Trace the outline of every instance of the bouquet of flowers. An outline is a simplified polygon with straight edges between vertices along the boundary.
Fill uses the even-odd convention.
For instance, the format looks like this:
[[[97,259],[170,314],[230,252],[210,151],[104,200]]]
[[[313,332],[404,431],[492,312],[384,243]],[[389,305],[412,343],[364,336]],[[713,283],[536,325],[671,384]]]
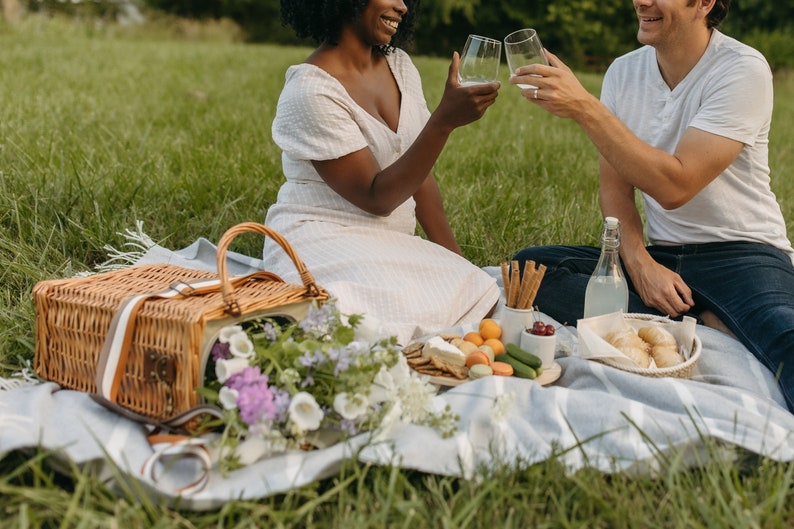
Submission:
[[[456,432],[458,417],[447,407],[438,406],[436,397],[437,389],[427,378],[410,369],[394,337],[384,337],[377,322],[362,315],[343,315],[337,309],[333,299],[321,306],[313,304],[304,320],[297,322],[265,318],[223,328],[210,356],[215,378],[208,377],[201,391],[208,402],[217,404],[224,412],[220,427],[221,465],[229,470],[286,450],[319,448],[363,432],[370,432],[376,438],[398,422],[403,422],[430,426],[446,437]]]

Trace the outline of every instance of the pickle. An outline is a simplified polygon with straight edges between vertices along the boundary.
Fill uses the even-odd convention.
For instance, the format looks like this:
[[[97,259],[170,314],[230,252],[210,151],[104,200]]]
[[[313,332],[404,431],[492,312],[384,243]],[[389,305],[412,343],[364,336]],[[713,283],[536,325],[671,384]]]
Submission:
[[[533,379],[537,378],[537,373],[534,368],[522,362],[516,358],[506,353],[496,355],[495,360],[507,363],[513,367],[514,375],[522,378]]]
[[[541,367],[542,363],[541,359],[537,356],[527,351],[512,343],[508,343],[506,346],[506,353],[510,356],[531,367],[534,369]]]

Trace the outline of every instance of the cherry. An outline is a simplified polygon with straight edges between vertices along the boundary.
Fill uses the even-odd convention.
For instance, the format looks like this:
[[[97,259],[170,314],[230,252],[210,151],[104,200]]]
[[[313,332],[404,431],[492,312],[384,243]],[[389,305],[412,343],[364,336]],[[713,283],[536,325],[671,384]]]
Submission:
[[[545,327],[545,335],[550,336],[555,334],[556,330],[554,326],[550,324],[546,324]]]
[[[538,320],[534,322],[531,331],[532,334],[539,335],[545,335],[547,332],[547,325],[543,323],[544,322]]]

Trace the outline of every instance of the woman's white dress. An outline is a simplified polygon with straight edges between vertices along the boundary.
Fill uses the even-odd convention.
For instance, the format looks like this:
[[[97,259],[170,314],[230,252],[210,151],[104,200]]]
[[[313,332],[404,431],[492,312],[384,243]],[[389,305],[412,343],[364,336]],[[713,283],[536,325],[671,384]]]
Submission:
[[[267,212],[266,225],[280,233],[291,243],[318,283],[337,298],[339,309],[348,314],[365,314],[379,320],[389,334],[395,334],[403,345],[417,337],[457,325],[479,322],[499,299],[499,289],[491,276],[459,255],[416,235],[415,201],[411,198],[386,217],[371,215],[350,203],[332,190],[312,167],[311,160],[335,159],[369,146],[382,168],[390,165],[408,149],[424,125],[429,115],[418,72],[406,53],[398,49],[386,57],[402,95],[400,120],[396,133],[358,106],[336,79],[314,65],[302,64],[289,67],[272,128],[273,139],[282,150],[282,163],[286,181],[279,191],[277,201]],[[266,241],[264,249],[265,267],[290,282],[301,282],[292,261],[274,242]]]

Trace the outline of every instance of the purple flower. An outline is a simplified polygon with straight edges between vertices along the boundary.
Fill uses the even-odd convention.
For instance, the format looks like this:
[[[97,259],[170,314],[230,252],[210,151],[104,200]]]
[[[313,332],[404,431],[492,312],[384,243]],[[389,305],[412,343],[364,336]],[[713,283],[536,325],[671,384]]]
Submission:
[[[316,352],[307,351],[302,355],[298,358],[298,362],[305,367],[311,367],[323,361],[324,357],[321,351],[314,351]]]
[[[247,367],[231,376],[228,380],[225,385],[232,389],[240,391],[243,386],[262,383],[266,386],[269,380],[266,375],[262,375],[259,367]]]
[[[350,436],[354,435],[358,433],[358,428],[355,422],[351,420],[343,418],[339,424],[339,429],[343,432]]]
[[[341,373],[345,371],[349,368],[351,364],[353,359],[350,353],[347,349],[337,350],[336,358],[331,359],[336,361],[334,372],[335,376],[337,376]]]
[[[213,361],[217,362],[218,360],[227,359],[231,358],[230,347],[228,343],[216,342],[213,346],[211,352],[212,357]]]
[[[282,421],[286,420],[291,397],[288,391],[278,388],[272,388],[274,396],[274,402],[276,413],[276,421]]]
[[[334,318],[335,308],[333,303],[327,303],[320,307],[311,306],[306,317],[297,326],[306,333],[317,338],[321,338],[329,333],[334,323]]]
[[[274,342],[278,339],[278,335],[276,327],[272,323],[268,321],[263,324],[262,330],[265,337],[270,343]]]
[[[277,414],[277,410],[274,401],[274,396],[267,384],[262,382],[247,385],[238,390],[239,392],[237,403],[241,419],[249,425],[253,425],[265,419],[272,420],[276,418]]]

